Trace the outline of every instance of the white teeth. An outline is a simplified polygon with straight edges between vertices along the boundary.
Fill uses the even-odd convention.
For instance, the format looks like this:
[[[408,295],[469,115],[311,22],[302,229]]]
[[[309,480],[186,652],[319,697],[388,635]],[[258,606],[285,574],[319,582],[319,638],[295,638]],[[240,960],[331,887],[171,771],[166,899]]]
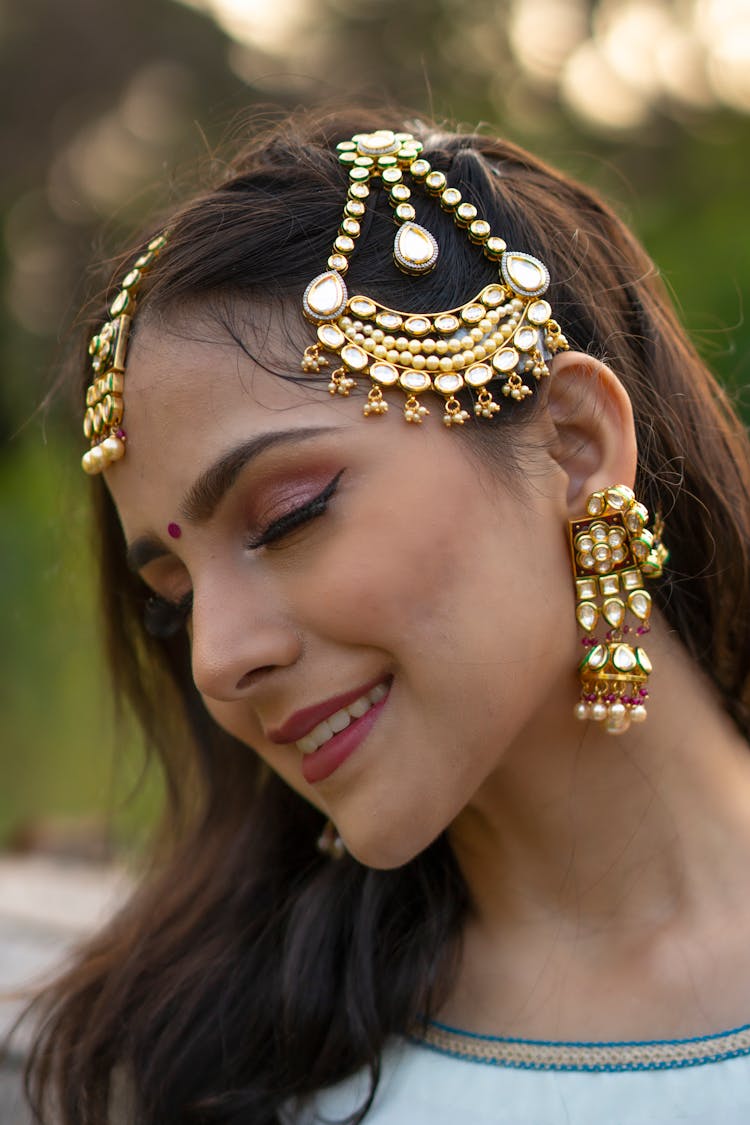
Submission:
[[[334,732],[327,719],[317,725],[311,733],[311,736],[316,738],[319,745],[333,737]]]
[[[367,696],[363,696],[348,706],[347,710],[352,717],[356,719],[362,716],[370,709],[371,703]]]
[[[345,729],[350,723],[352,718],[346,709],[342,709],[329,717],[327,721],[334,733],[338,733]]]
[[[381,683],[346,707],[339,710],[320,723],[304,737],[296,742],[297,748],[304,754],[311,754],[336,734],[347,728],[353,719],[361,718],[374,705],[386,697],[389,689],[386,684]]]
[[[372,689],[369,694],[369,698],[372,704],[376,704],[386,697],[389,689],[385,684],[381,683]]]

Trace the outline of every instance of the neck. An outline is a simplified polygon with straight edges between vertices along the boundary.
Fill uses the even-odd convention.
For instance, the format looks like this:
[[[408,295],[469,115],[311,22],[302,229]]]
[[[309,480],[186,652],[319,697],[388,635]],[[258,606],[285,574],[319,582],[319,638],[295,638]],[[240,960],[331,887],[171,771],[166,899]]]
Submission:
[[[750,927],[746,874],[750,865],[750,749],[723,710],[714,689],[663,624],[657,621],[647,645],[655,666],[648,719],[619,737],[606,734],[600,726],[572,718],[573,676],[555,694],[451,828],[451,841],[472,901],[458,978],[441,1016],[449,1023],[479,1031],[539,1038],[610,1039],[665,1038],[722,1030],[746,1022],[750,1004],[747,941]]]
[[[566,683],[519,739],[451,829],[451,841],[469,887],[478,924],[493,930],[539,922],[597,929],[614,927],[624,941],[632,927],[659,926],[675,915],[703,909],[715,911],[721,899],[730,911],[735,897],[746,899],[746,873],[750,855],[750,749],[722,708],[714,690],[661,620],[655,621],[648,648],[655,665],[648,720],[620,736],[607,735],[599,724],[581,722],[572,717],[573,684]]]

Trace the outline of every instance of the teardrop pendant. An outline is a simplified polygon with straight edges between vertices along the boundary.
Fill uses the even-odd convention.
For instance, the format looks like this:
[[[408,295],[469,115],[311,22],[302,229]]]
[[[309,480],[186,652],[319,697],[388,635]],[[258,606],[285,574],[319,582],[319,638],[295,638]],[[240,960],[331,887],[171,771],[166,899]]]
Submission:
[[[437,241],[429,231],[414,222],[409,221],[400,226],[395,236],[393,254],[397,266],[403,271],[410,274],[424,274],[434,268],[439,252]]]
[[[342,312],[348,298],[347,290],[343,280],[338,272],[330,270],[314,278],[307,287],[303,296],[303,309],[306,317],[314,323],[319,324],[332,320]]]

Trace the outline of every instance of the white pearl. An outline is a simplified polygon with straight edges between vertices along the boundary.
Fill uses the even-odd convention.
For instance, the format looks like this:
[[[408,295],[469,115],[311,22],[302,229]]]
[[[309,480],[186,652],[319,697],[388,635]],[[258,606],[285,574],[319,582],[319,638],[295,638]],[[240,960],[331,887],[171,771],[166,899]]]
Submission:
[[[111,435],[101,444],[106,451],[106,455],[110,461],[116,461],[123,457],[125,452],[125,446],[122,440],[115,435]]]
[[[93,471],[98,472],[102,471],[105,466],[106,468],[107,460],[106,455],[100,445],[96,445],[89,451],[91,462],[95,467]]]
[[[619,702],[615,702],[610,705],[609,710],[609,714],[610,718],[618,722],[622,721],[625,717],[626,713],[626,709],[625,705]]]
[[[583,721],[589,719],[590,715],[590,711],[589,704],[583,701],[579,701],[575,706],[574,713],[576,718]]]
[[[623,733],[629,728],[629,721],[626,719],[618,721],[618,720],[609,719],[606,724],[606,732],[609,734],[618,735]]]
[[[637,705],[631,709],[629,718],[632,722],[637,723],[645,721],[647,717],[647,711],[644,705]]]
[[[590,710],[591,718],[596,721],[602,721],[607,718],[608,710],[607,705],[599,700],[591,704]]]

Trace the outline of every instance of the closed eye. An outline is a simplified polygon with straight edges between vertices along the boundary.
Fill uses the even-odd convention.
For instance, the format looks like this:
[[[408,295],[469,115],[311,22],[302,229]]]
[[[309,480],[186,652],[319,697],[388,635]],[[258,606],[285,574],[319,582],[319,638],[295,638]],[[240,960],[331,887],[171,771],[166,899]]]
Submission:
[[[258,535],[248,541],[247,546],[252,550],[279,542],[294,531],[324,514],[328,507],[330,501],[336,492],[344,470],[341,470],[315,497],[279,517],[271,523]]]
[[[143,622],[145,630],[149,635],[157,639],[168,639],[177,634],[184,625],[192,609],[193,595],[191,591],[177,602],[173,602],[156,594],[151,594],[146,601],[143,613]]]

